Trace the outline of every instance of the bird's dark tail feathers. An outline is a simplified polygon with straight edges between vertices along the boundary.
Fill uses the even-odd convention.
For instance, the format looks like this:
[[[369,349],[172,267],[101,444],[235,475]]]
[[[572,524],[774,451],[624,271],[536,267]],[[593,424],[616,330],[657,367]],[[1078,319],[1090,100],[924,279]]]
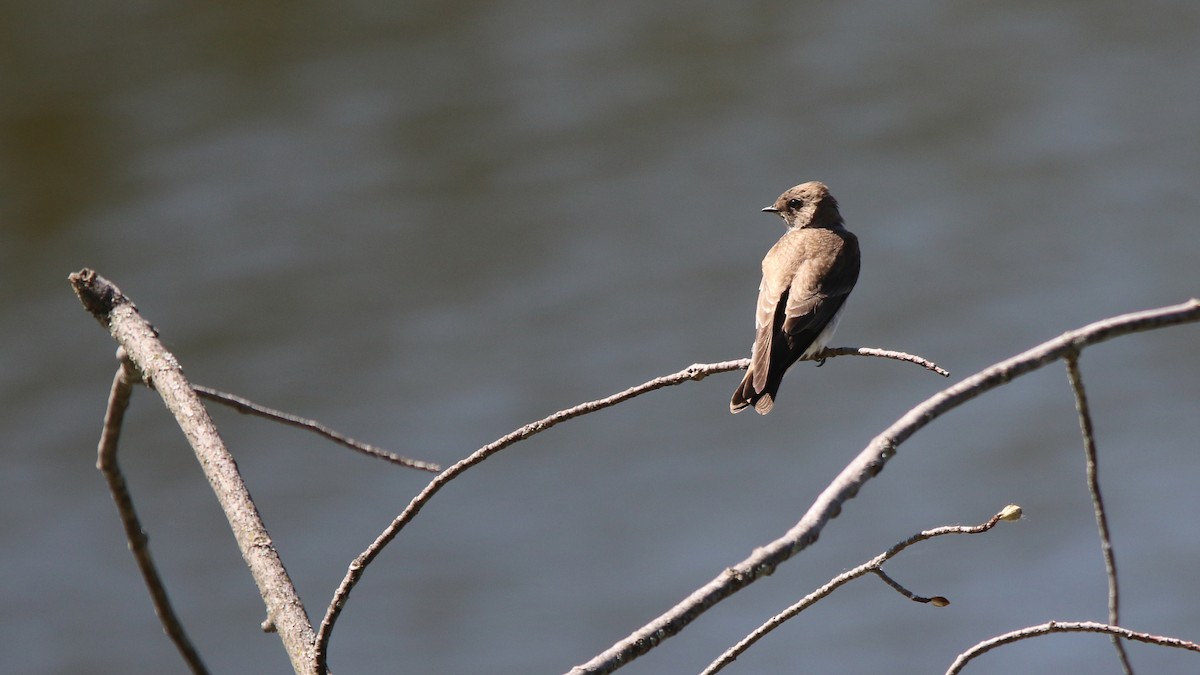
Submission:
[[[772,410],[777,392],[783,377],[769,377],[763,391],[755,391],[753,384],[754,374],[753,370],[748,370],[742,381],[733,394],[730,405],[730,411],[735,414],[752,405],[759,415],[765,415]]]

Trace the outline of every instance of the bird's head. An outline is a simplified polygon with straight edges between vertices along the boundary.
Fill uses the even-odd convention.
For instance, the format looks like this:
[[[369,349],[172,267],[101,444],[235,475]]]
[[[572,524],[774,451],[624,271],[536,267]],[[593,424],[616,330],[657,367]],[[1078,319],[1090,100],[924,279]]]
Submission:
[[[810,227],[834,227],[842,222],[836,199],[830,194],[826,185],[818,181],[811,181],[793,187],[781,194],[773,205],[763,208],[763,212],[776,213],[784,220],[790,230]]]

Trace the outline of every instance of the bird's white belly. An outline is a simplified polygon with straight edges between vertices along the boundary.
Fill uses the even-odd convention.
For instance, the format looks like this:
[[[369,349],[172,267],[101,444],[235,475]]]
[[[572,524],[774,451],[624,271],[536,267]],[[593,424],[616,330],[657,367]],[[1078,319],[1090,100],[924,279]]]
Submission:
[[[808,358],[813,356],[823,350],[832,338],[835,332],[841,316],[845,309],[847,300],[842,305],[813,342],[810,346],[803,354],[801,358]]]

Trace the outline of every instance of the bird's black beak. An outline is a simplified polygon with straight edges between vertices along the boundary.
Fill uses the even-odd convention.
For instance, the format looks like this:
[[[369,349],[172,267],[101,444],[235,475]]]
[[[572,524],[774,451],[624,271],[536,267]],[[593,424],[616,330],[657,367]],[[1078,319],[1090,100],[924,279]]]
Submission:
[[[761,209],[762,212],[773,213],[777,213],[781,210],[772,205]]]

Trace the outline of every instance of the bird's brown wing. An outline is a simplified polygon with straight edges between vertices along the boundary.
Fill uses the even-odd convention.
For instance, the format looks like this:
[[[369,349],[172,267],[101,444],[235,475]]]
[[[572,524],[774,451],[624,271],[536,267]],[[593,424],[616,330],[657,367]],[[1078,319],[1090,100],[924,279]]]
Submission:
[[[764,274],[758,299],[756,314],[756,336],[752,351],[752,357],[749,371],[753,376],[749,378],[754,392],[761,392],[765,389],[768,377],[773,349],[773,340],[779,327],[777,317],[780,307],[787,302],[790,279]]]
[[[857,280],[859,265],[857,242],[851,233],[807,230],[788,232],[768,253],[763,262],[763,274],[756,312],[756,336],[747,373],[731,399],[731,412],[737,412],[752,404],[761,415],[770,412],[776,392],[786,370],[809,350],[837,315]]]
[[[788,290],[780,331],[789,338],[790,346],[803,354],[836,315],[855,285],[859,271],[859,259],[856,240],[851,236],[844,239],[831,234],[819,242],[818,247],[837,250],[838,255],[816,256],[817,263],[813,258],[806,258],[799,266]]]

